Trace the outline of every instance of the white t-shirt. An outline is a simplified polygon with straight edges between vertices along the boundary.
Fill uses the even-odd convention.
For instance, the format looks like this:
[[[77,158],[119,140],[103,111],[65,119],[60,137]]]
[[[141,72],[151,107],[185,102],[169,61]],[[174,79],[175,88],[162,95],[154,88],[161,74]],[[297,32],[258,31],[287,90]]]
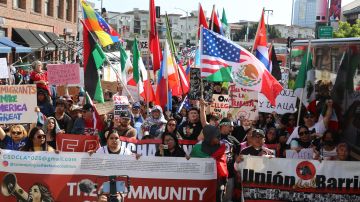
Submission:
[[[316,133],[320,134],[322,136],[325,131],[326,131],[326,126],[325,128],[324,121],[322,120],[320,120],[311,127],[310,126],[309,131],[313,131],[311,130],[315,129]],[[287,141],[286,144],[290,144],[291,140],[295,138],[299,138],[298,131],[298,126],[296,127],[295,128],[290,136]]]
[[[129,149],[125,147],[121,147],[121,149],[119,155],[133,155],[133,154]],[[96,152],[97,153],[109,154],[108,149],[108,147],[106,146],[102,146],[104,147],[100,147]]]

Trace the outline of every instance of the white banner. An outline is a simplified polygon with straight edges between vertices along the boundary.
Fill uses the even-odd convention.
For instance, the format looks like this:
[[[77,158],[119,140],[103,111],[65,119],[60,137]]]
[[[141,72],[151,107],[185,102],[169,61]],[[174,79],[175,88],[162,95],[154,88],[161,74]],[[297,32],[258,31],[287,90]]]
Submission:
[[[360,201],[360,189],[359,182],[360,172],[359,168],[360,162],[326,161],[292,159],[274,158],[248,156],[244,156],[244,161],[240,163],[238,169],[241,169],[241,174],[243,190],[243,195],[246,201],[312,201],[316,202],[323,201]]]
[[[36,115],[35,109],[37,105],[37,91],[35,85],[0,85],[0,124],[23,123],[36,123],[37,117],[37,113]]]
[[[295,150],[286,150],[286,158],[299,159],[309,159],[309,160],[313,159],[313,155],[314,153],[312,148],[304,148],[306,149],[301,149],[299,152]]]
[[[258,107],[260,112],[262,112],[271,113],[275,111],[277,114],[294,113],[296,110],[296,102],[297,98],[293,90],[287,89],[283,89],[280,93],[276,98],[276,106],[271,106],[271,105],[267,98],[261,93],[258,94]]]
[[[9,78],[9,67],[8,67],[6,58],[0,58],[0,79],[5,78]]]

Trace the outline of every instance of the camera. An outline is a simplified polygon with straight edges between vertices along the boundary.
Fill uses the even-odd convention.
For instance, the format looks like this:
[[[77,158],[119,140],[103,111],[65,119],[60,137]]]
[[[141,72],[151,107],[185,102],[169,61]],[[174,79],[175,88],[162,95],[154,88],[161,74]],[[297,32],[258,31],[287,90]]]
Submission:
[[[167,149],[166,150],[168,149],[168,145],[164,144],[166,145],[163,145],[163,149]]]

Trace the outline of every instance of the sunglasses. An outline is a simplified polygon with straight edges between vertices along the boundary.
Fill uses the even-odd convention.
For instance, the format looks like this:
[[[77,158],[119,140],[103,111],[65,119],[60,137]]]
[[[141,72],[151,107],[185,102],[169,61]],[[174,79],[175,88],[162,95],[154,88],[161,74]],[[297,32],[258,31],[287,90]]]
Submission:
[[[12,131],[11,134],[16,135],[21,135],[23,133],[19,131],[15,132],[17,131]]]
[[[41,139],[44,138],[45,140],[46,136],[47,135],[37,135],[37,137],[36,135],[37,139]]]
[[[301,136],[309,134],[309,132],[307,131],[302,131],[304,132],[300,132],[299,135],[300,136]]]
[[[176,126],[176,124],[168,124],[168,126]]]

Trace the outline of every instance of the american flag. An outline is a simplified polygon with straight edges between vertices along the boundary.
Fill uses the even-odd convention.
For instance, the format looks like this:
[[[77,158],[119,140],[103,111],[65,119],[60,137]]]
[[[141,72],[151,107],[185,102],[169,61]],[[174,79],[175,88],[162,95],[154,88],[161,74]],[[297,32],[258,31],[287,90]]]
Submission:
[[[221,68],[232,67],[240,65],[240,58],[241,48],[229,40],[221,36],[214,33],[207,29],[202,29],[202,40],[201,63],[201,77],[203,78],[208,76],[216,72]]]

